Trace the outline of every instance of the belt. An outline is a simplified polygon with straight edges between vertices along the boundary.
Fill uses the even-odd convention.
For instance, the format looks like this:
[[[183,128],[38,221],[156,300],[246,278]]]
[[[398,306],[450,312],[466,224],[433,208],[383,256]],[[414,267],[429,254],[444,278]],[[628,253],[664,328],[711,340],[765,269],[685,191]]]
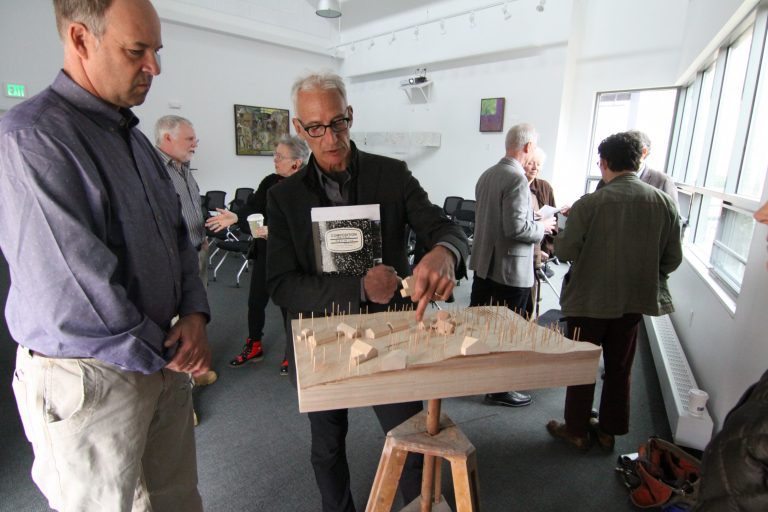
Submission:
[[[49,356],[45,354],[39,352],[32,349],[26,349],[31,357],[39,357],[49,359],[85,359],[88,357],[77,357],[57,356]]]

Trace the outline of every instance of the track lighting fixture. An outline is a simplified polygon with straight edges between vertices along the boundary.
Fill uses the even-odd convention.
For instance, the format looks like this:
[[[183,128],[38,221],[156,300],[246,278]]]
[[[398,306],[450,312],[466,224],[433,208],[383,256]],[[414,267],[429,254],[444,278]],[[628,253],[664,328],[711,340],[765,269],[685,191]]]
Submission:
[[[320,0],[317,7],[316,12],[317,15],[322,17],[329,18],[337,18],[342,15],[339,4],[338,0]]]

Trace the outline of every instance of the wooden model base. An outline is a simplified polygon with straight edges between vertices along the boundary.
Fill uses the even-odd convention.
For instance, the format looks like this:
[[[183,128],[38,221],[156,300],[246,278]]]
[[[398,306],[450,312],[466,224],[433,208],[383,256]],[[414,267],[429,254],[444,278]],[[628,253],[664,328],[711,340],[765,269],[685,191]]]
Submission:
[[[595,379],[601,349],[593,344],[569,340],[555,328],[541,327],[502,306],[469,308],[439,312],[417,324],[414,311],[405,311],[299,319],[292,322],[298,382],[299,410],[305,412],[409,401],[472,395],[520,389],[531,389],[593,383]],[[362,358],[358,349],[351,349],[356,339],[347,339],[347,332],[361,332],[368,357]],[[384,325],[389,325],[389,334],[384,334]],[[324,340],[320,344],[311,340]],[[490,353],[483,353],[486,346]]]

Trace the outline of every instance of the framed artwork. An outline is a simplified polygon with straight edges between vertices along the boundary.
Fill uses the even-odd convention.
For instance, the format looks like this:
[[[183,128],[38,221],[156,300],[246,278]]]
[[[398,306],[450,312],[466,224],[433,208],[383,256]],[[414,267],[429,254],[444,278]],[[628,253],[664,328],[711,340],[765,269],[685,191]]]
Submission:
[[[480,125],[479,132],[500,132],[503,130],[505,98],[489,98],[485,99],[481,99]]]
[[[234,108],[236,143],[236,155],[273,155],[276,144],[280,137],[289,133],[289,111],[285,109],[240,105],[235,104]]]

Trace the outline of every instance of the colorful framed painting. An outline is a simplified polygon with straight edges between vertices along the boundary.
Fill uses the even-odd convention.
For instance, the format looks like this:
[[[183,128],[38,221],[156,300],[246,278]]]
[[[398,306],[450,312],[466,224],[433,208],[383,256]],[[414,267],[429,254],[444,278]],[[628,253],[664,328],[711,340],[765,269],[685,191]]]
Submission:
[[[236,155],[274,155],[274,150],[280,137],[289,133],[289,111],[285,109],[240,105],[234,105],[236,144]]]
[[[505,102],[505,98],[489,98],[485,99],[481,99],[480,126],[480,132],[501,132],[503,129]]]

